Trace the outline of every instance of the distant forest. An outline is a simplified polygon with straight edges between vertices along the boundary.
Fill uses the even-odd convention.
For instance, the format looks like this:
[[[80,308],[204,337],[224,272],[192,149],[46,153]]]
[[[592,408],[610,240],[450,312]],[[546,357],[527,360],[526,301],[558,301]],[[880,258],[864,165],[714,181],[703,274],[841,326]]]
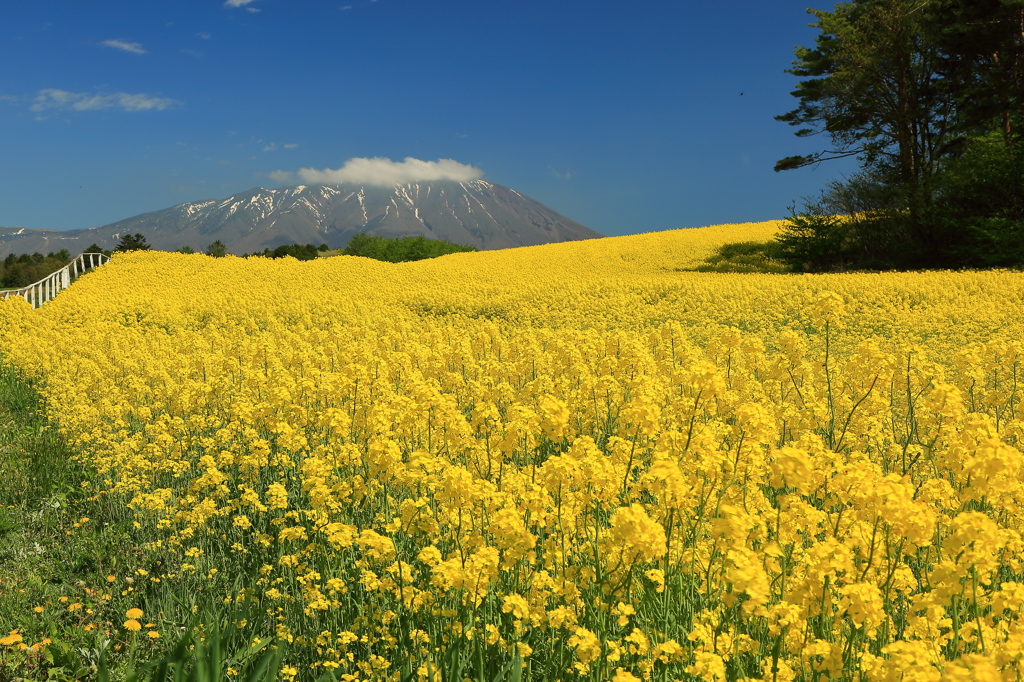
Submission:
[[[429,240],[422,236],[412,236],[389,238],[360,233],[351,237],[345,247],[331,251],[327,245],[299,244],[282,245],[273,249],[267,248],[260,252],[243,254],[242,257],[260,257],[273,259],[289,257],[305,261],[324,256],[341,255],[351,255],[391,262],[414,261],[459,252],[476,251],[476,247],[457,244],[441,240]],[[0,270],[0,287],[7,289],[20,288],[38,281],[68,264],[74,256],[66,248],[54,253],[11,254],[6,257]],[[152,249],[144,235],[136,233],[124,235],[113,250],[104,250],[95,243],[84,249],[83,253],[101,253],[109,256],[113,253]],[[228,255],[226,247],[219,239],[207,246],[205,256],[220,257]],[[188,254],[197,253],[192,247],[183,247],[175,252]]]
[[[0,270],[0,284],[4,288],[19,288],[34,283],[66,265],[71,261],[72,256],[68,250],[64,249],[55,253],[51,252],[44,256],[40,253],[26,254],[11,254],[6,257]]]

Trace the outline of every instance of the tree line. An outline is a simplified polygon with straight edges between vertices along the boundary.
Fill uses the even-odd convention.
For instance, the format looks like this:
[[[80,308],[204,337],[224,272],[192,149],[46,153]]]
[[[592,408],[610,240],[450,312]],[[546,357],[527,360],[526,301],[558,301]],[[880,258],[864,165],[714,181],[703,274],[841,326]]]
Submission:
[[[836,4],[832,11],[808,10],[819,33],[813,47],[799,47],[790,73],[801,79],[793,93],[799,106],[776,119],[797,127],[797,137],[819,136],[828,141],[815,153],[785,157],[774,166],[777,171],[786,171],[840,158],[856,157],[860,168],[851,176],[828,183],[817,197],[806,199],[799,210],[795,207],[780,240],[783,258],[797,270],[814,271],[853,269],[1008,267],[1024,265],[1024,2],[1020,0],[857,0]]]
[[[476,251],[476,248],[439,240],[428,240],[422,236],[393,238],[381,237],[360,233],[350,238],[346,246],[337,252],[346,255],[352,255],[392,262],[413,261],[463,251]],[[4,288],[21,288],[44,278],[68,264],[73,257],[66,248],[43,256],[41,253],[8,255],[0,267],[0,285]],[[261,252],[247,253],[241,257],[261,257],[273,259],[291,257],[300,260],[311,260],[329,252],[329,247],[325,243],[318,246],[311,244],[289,244],[265,249]],[[147,239],[142,233],[124,234],[113,249],[104,249],[94,243],[85,249],[82,253],[100,253],[110,257],[114,252],[153,250]],[[219,240],[214,240],[204,252],[207,256],[222,257],[228,255],[226,246]],[[197,253],[192,247],[187,246],[175,251],[186,254]]]
[[[0,285],[4,288],[18,288],[26,286],[42,279],[70,262],[72,257],[67,249],[63,249],[57,252],[51,252],[45,255],[37,252],[32,254],[9,254],[2,262],[0,269]]]
[[[359,256],[389,262],[407,262],[437,257],[453,253],[478,251],[475,247],[439,240],[427,239],[421,235],[391,238],[363,233],[359,233],[351,237],[342,251],[343,255]]]

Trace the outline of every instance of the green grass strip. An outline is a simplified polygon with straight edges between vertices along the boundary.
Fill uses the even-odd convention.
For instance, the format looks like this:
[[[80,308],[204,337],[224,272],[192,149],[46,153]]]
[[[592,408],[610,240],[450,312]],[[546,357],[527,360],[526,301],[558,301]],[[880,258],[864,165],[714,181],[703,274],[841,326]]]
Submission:
[[[93,679],[102,656],[124,663],[155,652],[161,642],[132,640],[123,628],[124,612],[144,600],[143,585],[133,573],[133,565],[139,554],[125,510],[87,498],[91,473],[72,458],[72,451],[45,413],[45,403],[33,385],[7,364],[0,362],[0,680]]]

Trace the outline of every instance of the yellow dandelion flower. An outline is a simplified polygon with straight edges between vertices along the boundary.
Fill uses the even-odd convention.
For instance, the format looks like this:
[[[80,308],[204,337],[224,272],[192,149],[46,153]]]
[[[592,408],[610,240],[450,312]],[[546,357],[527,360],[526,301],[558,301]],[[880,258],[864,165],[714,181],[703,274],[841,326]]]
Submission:
[[[17,630],[13,630],[6,636],[0,639],[0,645],[11,646],[23,641],[22,637]]]

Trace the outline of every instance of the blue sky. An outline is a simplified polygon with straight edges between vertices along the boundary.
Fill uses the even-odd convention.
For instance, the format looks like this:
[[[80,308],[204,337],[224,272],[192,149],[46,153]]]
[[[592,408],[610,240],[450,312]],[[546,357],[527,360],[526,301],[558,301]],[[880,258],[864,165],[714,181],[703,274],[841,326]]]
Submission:
[[[187,201],[226,197],[252,187],[295,185],[298,169],[336,169],[352,158],[451,159],[481,170],[485,179],[515,189],[604,234],[612,235],[785,217],[789,205],[854,167],[849,161],[776,174],[771,168],[778,158],[817,149],[825,140],[800,140],[772,117],[794,108],[794,77],[787,74],[795,45],[814,42],[806,0],[738,1],[474,0],[35,0],[3,3],[0,18],[0,225],[60,229],[92,227]]]

